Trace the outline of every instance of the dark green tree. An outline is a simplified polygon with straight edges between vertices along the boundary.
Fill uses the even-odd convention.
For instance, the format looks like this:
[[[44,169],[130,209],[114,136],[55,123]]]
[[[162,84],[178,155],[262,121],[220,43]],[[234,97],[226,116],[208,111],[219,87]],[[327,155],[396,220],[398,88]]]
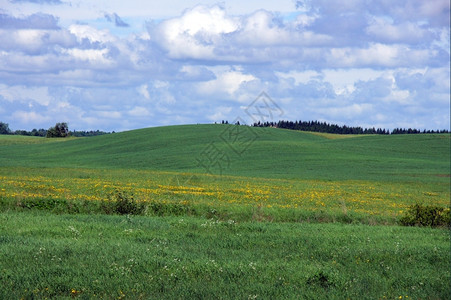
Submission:
[[[47,133],[47,130],[43,129],[33,129],[30,134],[32,136],[36,136],[45,137]]]
[[[6,123],[0,122],[0,134],[11,134],[11,130],[9,129],[9,125]]]
[[[64,137],[68,137],[69,135],[69,133],[68,124],[64,122],[60,123],[56,123],[56,125],[55,126],[48,129],[47,132],[46,136],[47,138]]]

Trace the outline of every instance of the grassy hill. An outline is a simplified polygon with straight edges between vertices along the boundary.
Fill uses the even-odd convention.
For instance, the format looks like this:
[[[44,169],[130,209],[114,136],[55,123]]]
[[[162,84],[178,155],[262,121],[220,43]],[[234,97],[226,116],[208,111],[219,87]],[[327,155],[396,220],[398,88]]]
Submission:
[[[450,237],[448,228],[430,228],[368,225],[396,225],[413,204],[431,205],[449,212],[450,186],[450,134],[367,136],[335,135],[229,125],[187,125],[143,129],[88,138],[51,139],[17,136],[0,136],[0,258],[0,299],[86,298],[130,299],[193,298],[262,299],[444,299],[450,294],[449,247]],[[223,177],[211,176],[198,162],[208,165],[212,161],[212,172],[218,172],[217,163],[222,164]]]
[[[36,138],[32,137],[0,136],[0,166],[104,168],[105,169],[133,169],[204,173],[208,173],[207,169],[199,164],[199,160],[205,165],[217,162],[216,169],[211,173],[222,173],[228,175],[287,179],[360,180],[381,180],[444,181],[449,180],[450,168],[450,134],[434,134],[381,136],[377,135],[340,137],[329,135],[270,128],[237,127],[233,125],[186,125],[180,126],[156,127],[87,138],[53,139]],[[215,154],[222,159],[214,159]]]

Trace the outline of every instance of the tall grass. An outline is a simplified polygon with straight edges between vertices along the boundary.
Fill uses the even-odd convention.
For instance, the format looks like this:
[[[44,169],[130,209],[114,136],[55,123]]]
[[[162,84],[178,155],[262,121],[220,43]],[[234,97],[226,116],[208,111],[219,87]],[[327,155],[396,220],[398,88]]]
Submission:
[[[450,293],[450,271],[449,234],[447,230],[409,227],[330,224],[297,224],[224,221],[190,217],[169,217],[153,218],[134,216],[78,215],[56,215],[39,212],[29,213],[0,213],[0,285],[0,299],[83,298],[175,299],[184,298],[265,299],[447,299]]]

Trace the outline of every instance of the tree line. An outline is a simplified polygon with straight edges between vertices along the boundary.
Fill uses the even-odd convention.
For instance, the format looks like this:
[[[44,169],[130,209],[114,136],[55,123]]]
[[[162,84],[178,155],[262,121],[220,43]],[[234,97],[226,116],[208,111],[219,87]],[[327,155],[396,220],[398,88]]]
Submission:
[[[326,122],[314,121],[287,121],[281,120],[277,122],[257,122],[252,125],[254,127],[271,127],[287,129],[294,130],[318,132],[326,133],[341,134],[409,134],[432,133],[448,133],[448,130],[421,130],[409,128],[408,129],[400,128],[396,128],[391,131],[387,129],[379,128],[363,128],[359,126],[350,126],[344,125],[330,124]]]
[[[20,135],[27,136],[46,137],[50,138],[57,137],[67,137],[71,136],[76,137],[86,137],[102,135],[111,133],[98,130],[92,131],[94,130],[88,131],[78,131],[74,130],[69,132],[68,124],[64,122],[58,123],[48,129],[34,129],[30,131],[22,130],[16,130],[14,131],[9,128],[9,124],[0,121],[0,134],[5,135]]]

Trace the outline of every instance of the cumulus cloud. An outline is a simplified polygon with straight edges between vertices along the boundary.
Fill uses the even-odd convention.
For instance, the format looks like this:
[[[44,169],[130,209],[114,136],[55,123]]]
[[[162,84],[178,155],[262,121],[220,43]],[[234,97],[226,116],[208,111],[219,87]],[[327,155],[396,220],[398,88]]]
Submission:
[[[82,24],[74,24],[68,27],[69,32],[76,36],[77,40],[81,43],[86,41],[92,44],[98,43],[98,47],[105,43],[117,41],[116,37],[112,35],[106,30],[99,30],[91,26]]]
[[[4,13],[0,13],[0,28],[9,29],[59,29],[58,23],[58,19],[54,16],[49,14],[39,13],[33,14],[29,16],[22,18],[15,17]]]
[[[225,34],[227,34],[237,30],[238,26],[237,20],[226,15],[224,9],[218,6],[210,7],[198,6],[190,10],[187,10],[181,17],[171,19],[164,21],[153,28],[149,28],[151,36],[155,36],[157,43],[168,52],[168,55],[173,58],[214,59],[215,44],[221,42],[221,37]]]
[[[149,27],[149,34],[154,37],[154,42],[168,53],[169,57],[176,59],[192,59],[202,61],[246,63],[273,63],[272,67],[280,68],[288,65],[292,67],[293,62],[310,67],[383,67],[398,67],[410,65],[424,65],[437,62],[445,55],[444,51],[423,47],[434,41],[444,44],[443,28],[429,26],[423,19],[406,20],[400,23],[394,22],[391,16],[376,14],[372,16],[361,2],[343,4],[333,1],[320,9],[312,8],[311,17],[301,14],[293,21],[286,21],[273,12],[259,10],[249,15],[238,17],[229,16],[221,6],[208,7],[199,6],[187,11],[180,17],[171,19]]]
[[[8,30],[0,29],[0,39],[4,43],[0,44],[0,49],[10,51],[12,53],[2,53],[5,54],[12,54],[20,52],[32,55],[50,53],[54,52],[55,48],[67,48],[76,46],[76,39],[71,33],[66,30],[50,30],[30,29]]]
[[[439,128],[449,127],[450,60],[449,55],[449,1],[433,0],[367,1],[306,0],[297,2],[289,16],[260,7],[246,14],[232,16],[223,5],[197,5],[169,18],[143,23],[141,30],[134,26],[137,22],[132,16],[124,14],[125,21],[115,13],[101,13],[96,21],[88,18],[70,22],[52,6],[52,13],[40,5],[41,12],[21,13],[0,10],[0,120],[9,122],[11,128],[30,126],[47,128],[47,122],[66,121],[81,129],[119,130],[166,124],[211,122],[226,119],[233,121],[264,89],[278,104],[290,119],[317,119],[344,124],[387,127],[396,127],[414,120],[416,125],[428,128],[429,121]],[[22,0],[19,7],[38,4],[62,4],[59,0]],[[105,27],[105,19],[115,25]],[[104,8],[122,14],[123,10]]]
[[[204,6],[197,6],[191,10],[187,10],[181,17],[168,20],[156,25],[148,26],[149,34],[155,38],[155,42],[166,51],[170,57],[178,59],[193,59],[202,60],[244,62],[250,60],[261,62],[276,60],[286,55],[295,56],[300,54],[302,50],[298,49],[299,46],[323,46],[332,41],[331,37],[325,34],[319,34],[306,30],[299,30],[299,22],[286,23],[275,14],[264,10],[259,10],[249,15],[241,17],[230,17],[223,8],[219,6],[208,7]]]
[[[218,74],[216,79],[204,82],[199,83],[198,88],[199,92],[205,94],[227,94],[232,95],[240,88],[241,84],[257,79],[252,75],[248,74],[244,74],[239,71],[226,71]]]

